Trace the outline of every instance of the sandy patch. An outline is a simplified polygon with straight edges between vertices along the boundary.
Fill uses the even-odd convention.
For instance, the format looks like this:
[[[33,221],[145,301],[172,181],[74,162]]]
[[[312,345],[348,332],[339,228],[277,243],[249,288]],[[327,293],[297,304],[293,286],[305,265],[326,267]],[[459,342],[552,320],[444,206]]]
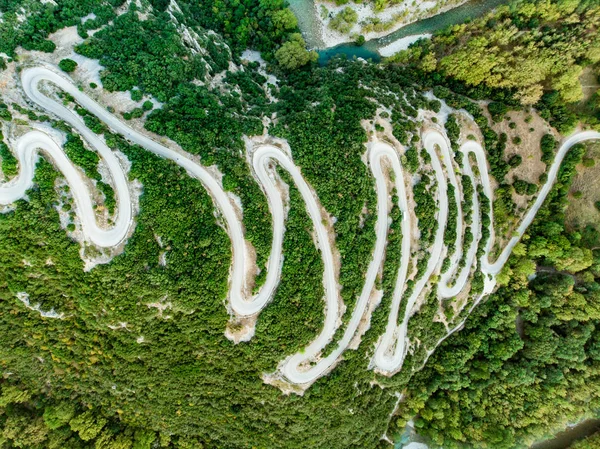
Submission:
[[[491,128],[499,134],[506,133],[507,141],[504,153],[506,162],[515,155],[519,155],[523,158],[521,164],[517,167],[510,169],[506,177],[507,182],[513,183],[517,178],[536,185],[540,185],[539,177],[547,170],[546,164],[541,161],[541,154],[540,143],[542,136],[549,133],[559,136],[538,114],[535,110],[531,109],[527,111],[509,111],[499,123],[493,123],[486,107],[482,107],[482,111],[488,118]],[[512,233],[519,224],[537,195],[520,195],[513,191],[512,200],[515,205],[515,214],[506,232],[496,234],[496,244],[502,247],[512,237]],[[515,139],[521,139],[521,143],[516,143]]]
[[[600,88],[600,73],[590,66],[585,68],[582,73],[579,79],[582,89],[584,97],[583,96],[583,101],[589,100]]]
[[[413,43],[419,40],[424,38],[429,39],[433,34],[419,34],[405,37],[397,40],[391,43],[380,48],[379,51],[380,55],[384,57],[388,57],[400,51],[405,50]]]

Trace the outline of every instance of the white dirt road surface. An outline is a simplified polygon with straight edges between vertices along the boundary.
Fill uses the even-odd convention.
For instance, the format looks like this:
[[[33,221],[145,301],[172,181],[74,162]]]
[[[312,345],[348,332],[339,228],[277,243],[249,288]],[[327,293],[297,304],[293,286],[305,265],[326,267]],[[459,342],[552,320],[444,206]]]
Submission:
[[[123,243],[133,225],[133,210],[126,175],[117,157],[100,138],[87,128],[81,118],[38,90],[41,81],[49,81],[74,97],[79,104],[128,140],[159,156],[173,161],[202,183],[210,194],[230,236],[233,252],[228,299],[231,310],[238,317],[255,316],[268,305],[278,286],[283,258],[282,247],[285,229],[285,201],[275,170],[276,164],[288,172],[302,196],[311,219],[324,266],[323,276],[325,312],[324,327],[314,341],[302,351],[283,360],[276,375],[286,382],[304,388],[330,371],[340,359],[373,309],[369,301],[382,297],[375,284],[383,266],[390,223],[391,189],[395,188],[402,217],[401,260],[385,333],[379,338],[371,364],[379,372],[390,376],[401,369],[410,344],[408,324],[416,306],[436,276],[437,294],[440,299],[456,297],[468,287],[472,267],[477,263],[485,278],[484,293],[471,304],[469,312],[495,287],[494,279],[542,205],[554,182],[563,158],[572,146],[583,141],[600,138],[600,133],[589,131],[576,133],[563,142],[549,171],[548,179],[516,232],[496,261],[489,261],[488,256],[494,243],[492,223],[490,227],[491,235],[481,260],[476,260],[477,247],[481,236],[481,220],[478,194],[474,192],[471,228],[474,237],[466,256],[466,267],[458,268],[462,256],[463,220],[460,199],[462,195],[448,140],[440,131],[430,130],[422,134],[423,145],[430,157],[437,186],[436,194],[439,224],[431,247],[427,249],[430,255],[424,274],[415,284],[403,310],[399,311],[412,263],[414,216],[409,209],[409,197],[400,158],[401,151],[384,142],[374,141],[368,145],[368,163],[375,181],[377,196],[376,242],[372,259],[366,274],[364,286],[341,338],[327,356],[322,356],[323,349],[331,342],[341,322],[344,307],[341,299],[334,243],[321,205],[299,169],[285,151],[275,145],[259,144],[252,152],[253,170],[267,197],[272,216],[273,237],[266,281],[256,296],[248,293],[256,267],[249,266],[251,248],[245,237],[239,208],[212,172],[184,153],[164,146],[131,128],[75,87],[70,80],[46,67],[35,67],[22,70],[21,79],[25,94],[42,109],[69,123],[101,157],[113,180],[118,200],[117,217],[111,228],[98,225],[88,184],[58,144],[46,133],[36,130],[21,136],[12,147],[21,167],[19,176],[0,186],[0,204],[8,205],[23,197],[32,184],[39,150],[49,156],[70,185],[85,239],[102,248],[111,248]],[[493,194],[484,150],[478,142],[468,141],[459,149],[463,156],[462,173],[470,178],[474,186],[481,185],[486,196],[493,202]],[[440,275],[441,263],[445,253],[444,236],[448,214],[448,181],[455,188],[458,209],[456,250],[450,259],[450,268]],[[469,159],[471,153],[475,156],[478,174],[473,173]],[[454,326],[442,340],[462,327],[464,320]]]

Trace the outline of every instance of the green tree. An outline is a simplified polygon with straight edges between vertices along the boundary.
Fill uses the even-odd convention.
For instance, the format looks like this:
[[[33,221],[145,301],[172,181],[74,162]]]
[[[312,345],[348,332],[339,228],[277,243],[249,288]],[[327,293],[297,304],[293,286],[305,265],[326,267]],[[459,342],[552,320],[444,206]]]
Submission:
[[[358,13],[351,7],[346,7],[335,15],[330,21],[328,27],[345,34],[350,32],[352,28],[358,19]]]
[[[107,422],[107,420],[96,415],[92,409],[85,412],[72,418],[69,423],[72,430],[78,433],[80,438],[85,441],[93,440],[100,432]]]
[[[285,8],[277,11],[273,13],[272,18],[273,24],[278,30],[283,31],[293,30],[297,28],[298,24],[297,18],[294,14],[289,8]]]
[[[76,61],[66,58],[68,59],[62,59],[59,63],[59,65],[60,69],[68,73],[75,71],[78,65]]]
[[[20,389],[19,387],[11,385],[4,385],[1,390],[0,401],[0,407],[4,407],[10,404],[24,403],[30,399],[31,395],[30,391]]]
[[[290,36],[289,40],[282,45],[276,52],[275,55],[277,60],[282,67],[289,70],[293,70],[303,66],[311,62],[315,62],[319,56],[316,52],[307,50],[305,42],[300,33],[295,33]]]
[[[39,418],[33,419],[25,413],[15,413],[8,416],[4,424],[2,435],[6,440],[10,440],[13,446],[19,448],[24,448],[37,447],[47,439],[48,430],[44,423],[43,419]]]
[[[53,406],[47,406],[44,411],[43,418],[46,424],[49,429],[54,430],[69,423],[70,420],[74,417],[76,409],[74,404],[70,402],[62,402],[58,404]]]

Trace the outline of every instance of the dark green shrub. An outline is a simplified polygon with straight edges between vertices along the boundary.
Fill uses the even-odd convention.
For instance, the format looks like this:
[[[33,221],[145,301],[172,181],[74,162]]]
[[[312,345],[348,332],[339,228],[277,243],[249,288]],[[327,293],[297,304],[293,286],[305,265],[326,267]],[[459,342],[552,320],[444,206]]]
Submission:
[[[68,73],[75,71],[78,65],[75,61],[72,60],[67,58],[60,61],[59,64],[60,69]]]

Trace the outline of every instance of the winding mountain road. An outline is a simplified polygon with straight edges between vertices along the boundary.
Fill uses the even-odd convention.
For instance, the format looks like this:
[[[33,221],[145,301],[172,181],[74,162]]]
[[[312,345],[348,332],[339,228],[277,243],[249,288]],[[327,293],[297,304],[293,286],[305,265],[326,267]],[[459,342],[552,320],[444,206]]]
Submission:
[[[373,302],[382,296],[375,285],[385,260],[390,220],[391,195],[396,194],[402,215],[402,252],[385,333],[377,343],[371,365],[377,371],[390,375],[400,370],[411,344],[408,333],[408,323],[420,299],[430,287],[436,287],[439,299],[455,297],[469,287],[469,278],[476,261],[478,243],[481,237],[481,215],[477,191],[473,193],[471,231],[474,237],[465,255],[466,265],[460,269],[459,262],[462,257],[464,219],[461,205],[462,189],[457,177],[448,139],[438,131],[430,130],[422,135],[423,146],[429,155],[437,186],[438,225],[423,277],[416,281],[402,311],[404,290],[410,277],[414,225],[409,204],[409,180],[405,179],[398,151],[387,143],[375,141],[368,145],[368,163],[375,181],[377,200],[376,242],[372,258],[366,274],[363,288],[341,338],[327,356],[320,356],[324,348],[331,343],[344,313],[333,245],[334,239],[317,196],[285,150],[273,145],[259,145],[251,150],[252,168],[267,198],[272,218],[273,236],[265,283],[256,296],[250,293],[255,267],[250,258],[251,246],[245,238],[239,207],[210,171],[186,154],[164,146],[132,129],[76,87],[71,81],[47,67],[35,67],[22,70],[21,79],[25,95],[39,107],[70,124],[105,161],[118,198],[118,206],[113,226],[105,228],[97,224],[88,184],[79,169],[67,158],[61,146],[45,133],[35,130],[20,137],[12,147],[21,167],[18,177],[0,185],[0,204],[11,204],[23,197],[32,184],[39,150],[48,155],[63,174],[71,189],[85,240],[105,249],[122,244],[133,226],[133,210],[126,174],[117,157],[101,138],[88,129],[81,118],[39,89],[43,82],[49,82],[66,92],[115,132],[156,155],[173,161],[202,183],[211,196],[224,222],[231,241],[233,254],[228,301],[234,315],[255,316],[268,305],[278,287],[283,259],[282,248],[285,229],[285,199],[275,164],[288,172],[306,204],[323,261],[324,309],[325,317],[323,329],[308,347],[282,361],[278,369],[282,377],[291,384],[308,385],[331,370],[354,339],[359,338],[370,318]],[[494,288],[494,276],[502,269],[514,247],[533,220],[555,181],[562,159],[572,146],[583,141],[600,138],[600,132],[585,131],[573,135],[563,142],[550,169],[547,181],[513,237],[494,263],[488,261],[493,242],[493,224],[489,225],[492,234],[478,265],[486,278],[484,294],[477,298],[470,311]],[[488,199],[494,200],[484,149],[477,142],[469,141],[459,149],[463,156],[463,172],[476,187],[477,181],[470,164],[469,154],[475,154],[479,181]],[[437,283],[431,281],[439,271],[445,253],[444,234],[448,217],[448,181],[454,188],[458,212],[456,250],[450,258],[450,268],[440,275]],[[464,320],[450,329],[445,339],[464,324]]]

